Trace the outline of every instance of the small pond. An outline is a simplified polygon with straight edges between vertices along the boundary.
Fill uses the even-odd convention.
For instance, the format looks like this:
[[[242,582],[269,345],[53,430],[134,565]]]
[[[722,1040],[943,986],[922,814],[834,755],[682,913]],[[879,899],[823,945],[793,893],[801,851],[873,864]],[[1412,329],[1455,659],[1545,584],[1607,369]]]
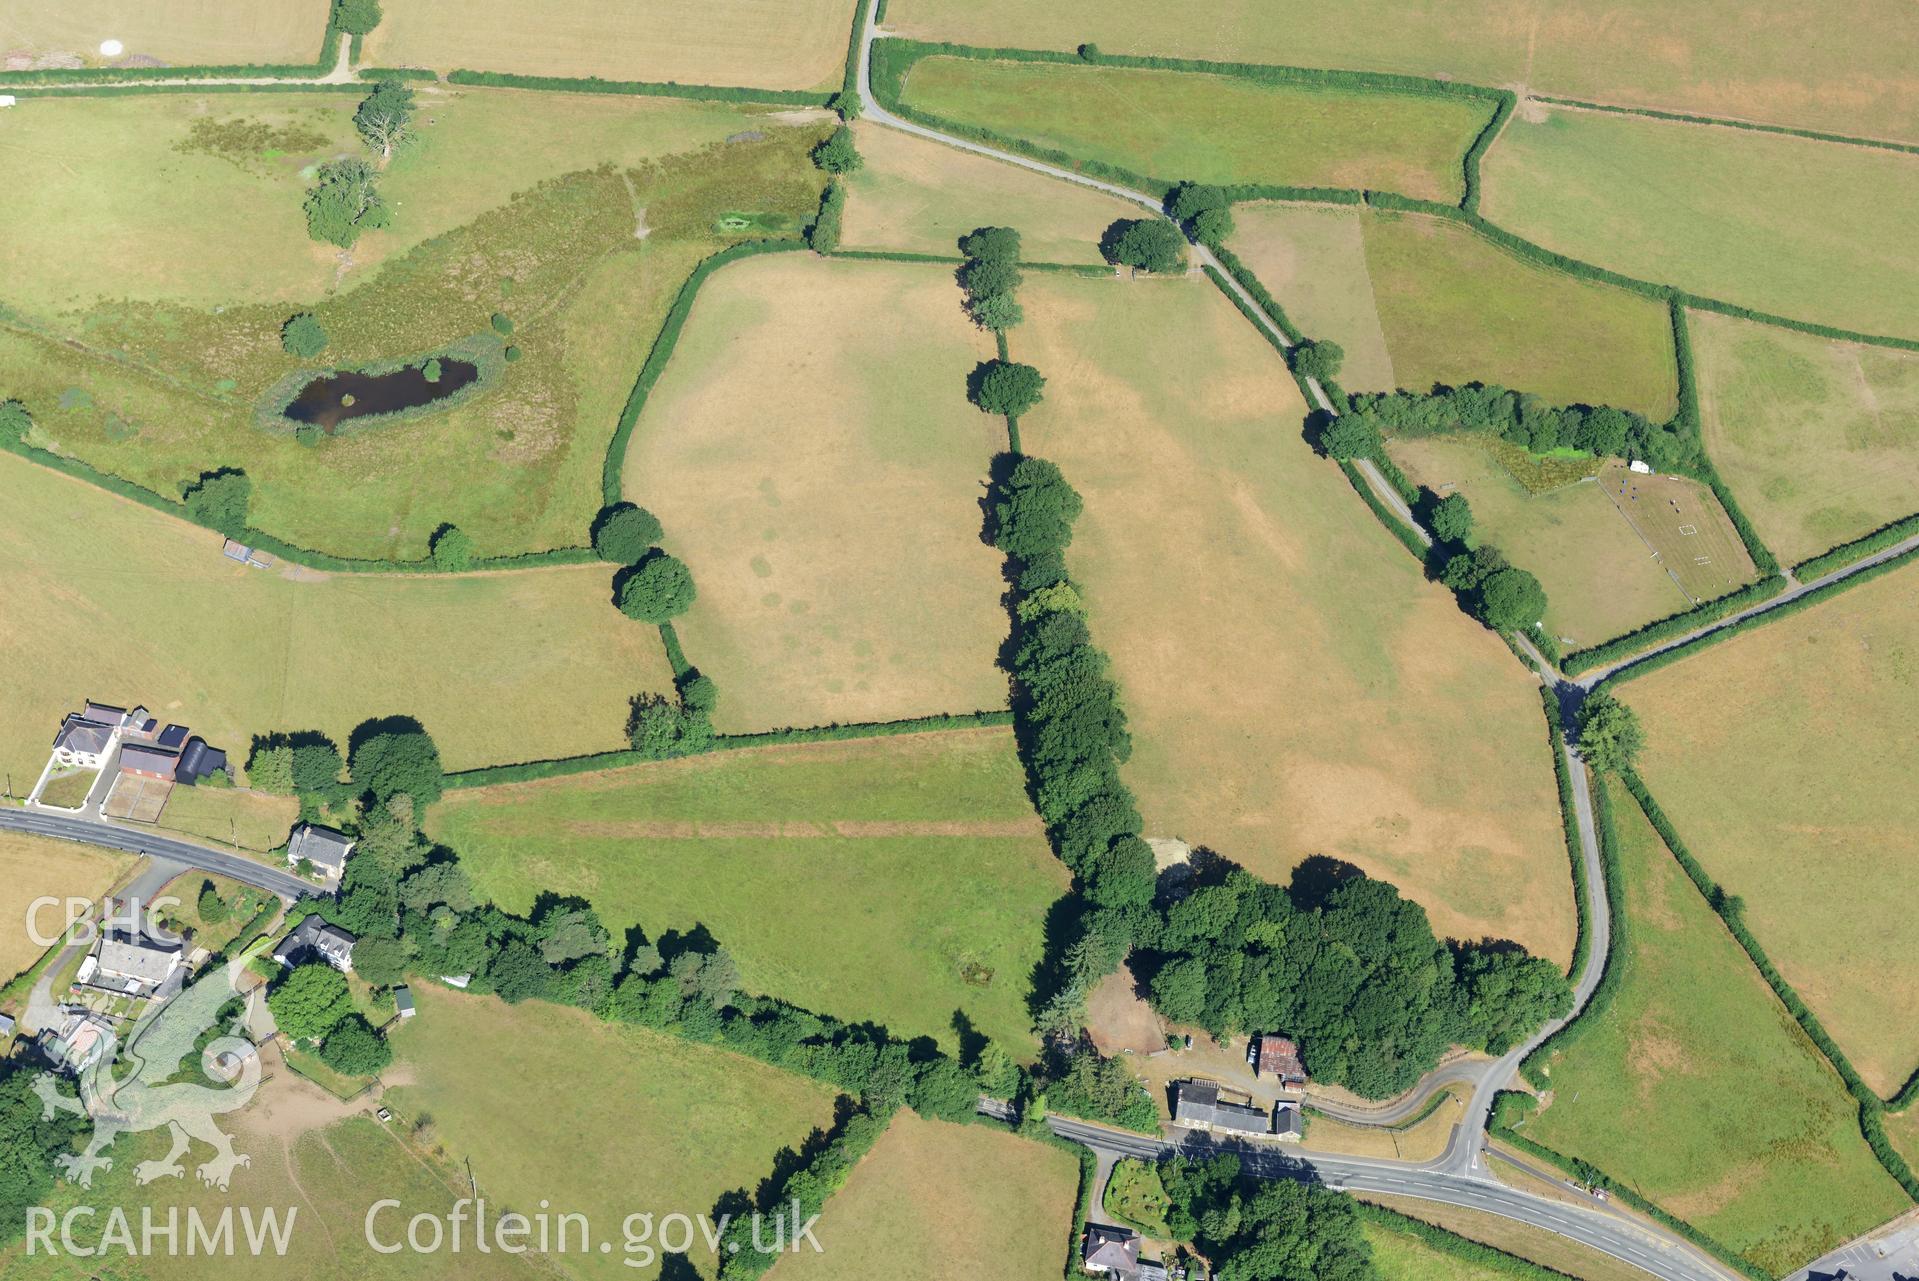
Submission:
[[[342,421],[363,416],[387,414],[428,404],[447,397],[476,380],[480,369],[471,362],[441,357],[439,380],[429,382],[421,365],[412,365],[380,375],[346,371],[311,380],[283,411],[287,419],[331,430]]]

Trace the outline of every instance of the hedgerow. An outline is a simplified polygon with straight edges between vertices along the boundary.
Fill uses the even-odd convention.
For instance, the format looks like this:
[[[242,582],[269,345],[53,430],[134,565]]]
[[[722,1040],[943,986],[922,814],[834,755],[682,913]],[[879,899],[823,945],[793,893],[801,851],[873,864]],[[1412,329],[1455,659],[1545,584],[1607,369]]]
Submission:
[[[109,84],[133,80],[139,81],[228,78],[306,77],[322,75],[332,70],[337,59],[342,32],[330,25],[325,30],[319,55],[312,64],[220,64],[154,67],[64,68],[0,72],[0,90],[16,86]],[[195,86],[201,90],[220,89],[224,86]],[[231,86],[251,90],[262,86]],[[338,87],[313,85],[302,88],[323,88]]]
[[[355,73],[358,79],[368,81],[388,79],[419,81],[439,81],[438,73],[430,69],[411,67],[376,67],[361,69]]]
[[[1604,783],[1591,789],[1609,923],[1605,964],[1596,987],[1578,1015],[1528,1054],[1521,1064],[1520,1073],[1537,1088],[1545,1089],[1549,1082],[1551,1058],[1574,1047],[1611,1007],[1630,964],[1631,931],[1626,912],[1611,799]],[[1581,940],[1599,945],[1590,918],[1590,898],[1582,891],[1577,900],[1582,909]],[[1564,780],[1562,813],[1571,821],[1569,780]],[[1563,741],[1558,730],[1555,708],[1553,737],[1556,746]],[[1577,851],[1577,829],[1569,833]],[[1583,880],[1583,860],[1575,852],[1575,863],[1581,866]]]
[[[0,83],[0,89],[21,99],[44,98],[110,97],[149,94],[291,93],[364,93],[364,85],[283,82],[258,84],[111,84],[15,89]]]
[[[1530,1281],[1573,1281],[1570,1275],[1489,1245],[1462,1237],[1434,1225],[1373,1203],[1358,1202],[1358,1211],[1361,1218],[1382,1227],[1415,1236],[1429,1247],[1481,1269],[1501,1272]]]
[[[1783,135],[1833,143],[1919,155],[1919,145],[1792,127],[1644,108],[1595,103],[1576,99],[1532,94],[1535,101],[1609,114],[1646,117],[1665,121],[1730,128],[1745,131]]]
[[[723,1228],[719,1273],[721,1281],[756,1278],[766,1273],[790,1249],[799,1248],[792,1234],[810,1218],[820,1213],[827,1199],[843,1185],[857,1163],[872,1149],[890,1125],[892,1107],[879,1112],[860,1110],[845,1117],[831,1138],[810,1160],[769,1181],[756,1207],[762,1215],[783,1224],[785,1232],[776,1234],[772,1228],[754,1223],[751,1215],[738,1215]],[[767,1235],[779,1237],[770,1250],[761,1250]]]
[[[1464,193],[1459,207],[1469,215],[1477,215],[1482,191],[1481,172],[1481,161],[1509,120],[1516,106],[1516,95],[1509,91],[1500,91],[1494,114],[1474,140],[1463,158],[1464,178]]]
[[[1787,585],[1783,575],[1766,578],[1690,609],[1656,620],[1620,637],[1570,654],[1562,662],[1561,669],[1568,675],[1573,675],[1620,660],[1774,597],[1781,593]]]
[[[1888,524],[1856,540],[1837,546],[1803,561],[1792,567],[1793,576],[1803,582],[1812,582],[1838,569],[1919,535],[1919,513]]]
[[[1858,1106],[1860,1132],[1884,1168],[1912,1198],[1919,1200],[1919,1179],[1892,1145],[1883,1128],[1884,1101],[1866,1083],[1815,1014],[1773,964],[1762,946],[1746,925],[1740,900],[1722,888],[1696,859],[1635,771],[1627,770],[1621,778],[1647,818],[1705,900],[1744,951],[1778,999],[1837,1072]]]
[[[697,100],[823,107],[831,103],[832,95],[813,92],[658,82],[610,80],[594,77],[533,76],[510,73],[456,69],[446,76],[447,83],[476,86],[635,96],[671,97]]]
[[[713,272],[732,261],[764,253],[795,251],[805,247],[800,241],[764,240],[740,242],[702,259],[682,285],[668,313],[623,408],[603,463],[603,500],[608,506],[622,501],[622,474],[628,442],[654,384],[665,370],[701,285]]]
[[[1558,692],[1550,684],[1541,686],[1540,691],[1553,761],[1562,827],[1562,833],[1570,860],[1576,912],[1576,939],[1567,974],[1576,982],[1585,966],[1594,943],[1591,890],[1578,827],[1573,784],[1568,771]]]

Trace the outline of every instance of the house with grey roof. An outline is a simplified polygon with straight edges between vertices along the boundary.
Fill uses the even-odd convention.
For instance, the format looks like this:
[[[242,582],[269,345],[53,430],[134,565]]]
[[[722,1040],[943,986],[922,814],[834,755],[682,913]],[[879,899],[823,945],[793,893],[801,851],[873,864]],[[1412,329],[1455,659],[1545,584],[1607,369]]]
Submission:
[[[1254,1105],[1220,1101],[1220,1087],[1214,1082],[1192,1080],[1178,1083],[1175,1088],[1174,1124],[1190,1129],[1240,1135],[1271,1135],[1272,1118],[1262,1109]]]
[[[1304,1118],[1301,1104],[1293,1101],[1281,1101],[1276,1103],[1272,1117],[1272,1136],[1282,1141],[1296,1142],[1302,1139],[1304,1134]]]
[[[1130,1230],[1108,1225],[1088,1224],[1083,1252],[1083,1266],[1087,1272],[1111,1274],[1123,1278],[1130,1278],[1138,1274],[1141,1237]]]
[[[84,959],[75,979],[79,985],[113,992],[120,995],[143,997],[154,995],[176,975],[184,961],[184,944],[177,940],[170,943],[156,941],[137,931],[104,934],[92,953]]]
[[[273,953],[274,960],[286,969],[310,963],[325,963],[344,973],[351,971],[351,954],[358,937],[326,921],[317,914],[309,914],[291,931]]]
[[[169,782],[174,781],[180,758],[178,754],[153,745],[142,743],[128,743],[122,747],[119,759],[119,769],[124,774],[128,773]]]
[[[356,843],[352,838],[336,830],[303,822],[294,828],[287,846],[287,861],[289,866],[297,866],[303,858],[330,883],[338,882],[343,872],[345,863]]]

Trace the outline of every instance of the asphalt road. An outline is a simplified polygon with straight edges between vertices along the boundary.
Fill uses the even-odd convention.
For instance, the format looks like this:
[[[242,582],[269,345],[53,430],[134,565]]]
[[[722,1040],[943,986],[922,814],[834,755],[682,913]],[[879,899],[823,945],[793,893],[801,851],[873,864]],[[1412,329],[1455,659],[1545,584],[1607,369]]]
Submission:
[[[296,900],[317,892],[311,883],[248,858],[154,832],[35,810],[8,807],[0,809],[0,829],[75,841],[152,857],[181,869],[194,869],[214,873]]]

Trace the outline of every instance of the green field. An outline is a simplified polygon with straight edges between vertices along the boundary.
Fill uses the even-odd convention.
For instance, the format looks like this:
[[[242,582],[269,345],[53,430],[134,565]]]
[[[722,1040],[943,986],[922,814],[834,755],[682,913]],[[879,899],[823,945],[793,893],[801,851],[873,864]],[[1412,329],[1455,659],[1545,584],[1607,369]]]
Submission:
[[[540,76],[582,77],[797,90],[838,88],[852,14],[848,0],[718,0],[696,8],[654,0],[574,0],[541,8],[532,22],[526,9],[507,0],[392,0],[385,18],[366,41],[366,58],[380,64],[475,69]]]
[[[1376,303],[1364,242],[1365,215],[1351,208],[1251,201],[1234,207],[1236,230],[1229,247],[1279,301],[1290,319],[1309,337],[1335,340],[1347,353],[1338,380],[1349,391],[1391,391],[1399,386]]]
[[[385,177],[397,227],[365,237],[348,260],[318,251],[300,223],[303,151],[271,131],[292,130],[337,147],[353,97],[246,94],[31,102],[22,118],[48,172],[15,226],[19,312],[0,315],[0,394],[21,399],[36,416],[37,440],[170,495],[206,468],[239,466],[255,480],[254,524],[297,543],[348,556],[416,558],[441,522],[459,524],[486,555],[580,544],[600,503],[605,445],[666,310],[694,262],[732,237],[714,226],[719,212],[746,207],[792,229],[817,202],[817,178],[803,154],[819,127],[774,127],[737,109],[496,91],[434,92],[422,100],[422,143],[399,156]],[[285,429],[274,397],[298,389],[303,365],[280,349],[279,327],[295,307],[313,311],[333,339],[323,359],[338,366],[408,359],[462,341],[494,352],[489,385],[463,403],[300,445]],[[128,141],[77,181],[54,179],[62,158],[95,132]],[[523,360],[503,364],[487,317],[507,313]],[[721,142],[734,131],[764,133],[762,141]],[[260,146],[253,125],[293,150]],[[218,128],[194,143],[193,122]]]
[[[668,546],[690,566],[700,589],[697,602],[676,625],[689,659],[718,682],[723,694],[714,720],[725,731],[854,722],[1005,707],[1008,684],[994,661],[1008,631],[1000,553],[980,541],[982,488],[992,456],[1006,447],[1004,422],[976,411],[965,399],[966,375],[993,351],[992,338],[965,318],[951,268],[939,265],[825,261],[811,255],[782,253],[731,264],[704,282],[683,334],[634,431],[624,475],[625,495],[661,517]]]
[[[220,556],[221,538],[11,455],[0,454],[0,580],[34,609],[0,609],[0,645],[13,659],[0,672],[0,754],[22,794],[37,776],[61,717],[91,697],[125,706],[140,703],[184,723],[244,764],[252,736],[283,730],[320,729],[342,743],[361,720],[390,715],[414,715],[433,733],[449,769],[594,751],[624,745],[628,700],[639,690],[669,688],[671,676],[656,630],[627,620],[610,605],[606,567],[587,566],[454,576],[333,576],[246,568]]]
[[[1021,291],[1028,322],[1014,333],[1014,353],[1047,373],[1046,400],[1021,419],[1025,449],[1056,461],[1086,500],[1068,559],[1101,646],[1111,653],[1135,747],[1122,775],[1138,795],[1148,835],[1183,838],[1280,882],[1309,855],[1339,857],[1394,883],[1426,909],[1441,936],[1510,938],[1559,961],[1570,955],[1574,922],[1568,870],[1536,685],[1494,636],[1470,618],[1374,520],[1336,467],[1315,455],[1303,438],[1304,405],[1281,360],[1207,280],[1128,280],[1031,277]]]
[[[1516,116],[1486,158],[1483,212],[1496,223],[1551,249],[1617,271],[1774,314],[1875,334],[1919,338],[1919,260],[1907,250],[1910,229],[1919,218],[1919,156],[1741,131],[1555,109],[1536,124]]]
[[[467,1162],[495,1204],[530,1213],[542,1202],[587,1215],[598,1237],[615,1242],[613,1253],[547,1257],[570,1277],[653,1276],[658,1268],[624,1267],[620,1225],[629,1215],[710,1214],[720,1195],[742,1188],[752,1192],[774,1167],[776,1154],[831,1126],[835,1094],[829,1087],[714,1047],[696,1045],[647,1029],[601,1022],[585,1011],[535,1002],[511,1007],[491,996],[468,996],[428,984],[415,984],[419,1013],[392,1034],[396,1059],[385,1100],[403,1118],[430,1118],[434,1142],[456,1161]],[[701,1271],[711,1276],[712,1255],[697,1245]]]
[[[1069,0],[1037,6],[1022,0],[893,0],[886,12],[888,30],[926,40],[1070,50],[1089,40],[1110,54],[1164,55],[1405,73],[1548,93],[1919,141],[1919,80],[1913,76],[1907,43],[1885,34],[1908,30],[1910,8],[1900,0],[1862,0],[1808,41],[1803,10],[1780,0],[1699,0],[1679,7],[1650,0],[1520,0],[1493,6],[1419,5],[1373,0],[1328,7],[1305,0],[1226,0],[1200,10],[1128,0]]]
[[[882,1021],[899,1036],[933,1036],[952,1047],[955,1010],[1023,1056],[1033,1048],[1026,1002],[1033,967],[1042,955],[1045,912],[1065,892],[1067,875],[1052,856],[1033,817],[1008,731],[985,730],[745,751],[563,779],[453,793],[432,811],[431,833],[458,851],[482,889],[509,910],[524,911],[546,891],[588,898],[611,929],[640,924],[650,938],[702,925],[735,954],[748,988],[846,1019]]]
[[[1903,1193],[1878,1164],[1858,1133],[1857,1109],[1840,1079],[1769,990],[1623,788],[1610,783],[1631,937],[1618,996],[1570,1050],[1550,1062],[1552,1103],[1522,1129],[1527,1136],[1569,1156],[1584,1158],[1776,1276],[1784,1274],[1909,1207]]]
[[[998,133],[1161,180],[1381,189],[1450,202],[1463,195],[1462,156],[1491,116],[1491,103],[1471,98],[1269,85],[1229,76],[1073,64],[994,61],[935,55],[914,63],[904,83],[904,105],[954,122],[989,127]]]
[[[1512,1276],[1513,1272],[1482,1264],[1470,1263],[1437,1249],[1412,1232],[1369,1221],[1364,1227],[1364,1235],[1371,1248],[1374,1262],[1382,1281],[1494,1281]]]
[[[1663,421],[1675,411],[1677,388],[1669,313],[1663,304],[1617,288],[1596,284],[1525,261],[1453,222],[1418,215],[1378,214],[1363,218],[1366,261],[1379,318],[1400,387],[1424,392],[1434,384],[1495,383],[1531,392],[1553,403],[1611,404]]]
[[[1132,216],[1137,207],[1104,193],[1042,176],[1014,165],[926,140],[893,128],[858,121],[854,127],[864,166],[844,179],[848,192],[842,243],[848,249],[873,249],[955,255],[958,238],[983,225],[1012,225],[1022,234],[1022,258],[1037,262],[1101,263],[1098,240],[1114,219]]]
[[[901,1109],[888,1130],[827,1205],[817,1230],[822,1252],[804,1251],[776,1267],[777,1281],[895,1281],[899,1278],[1042,1277],[1055,1275],[1068,1244],[1079,1169],[1072,1153],[983,1126],[963,1126],[926,1120]]]
[[[1838,342],[1707,313],[1692,313],[1691,324],[1699,373],[1703,428],[1710,454],[1771,549],[1786,562],[1798,561],[1919,511],[1919,354]]]
[[[217,0],[146,0],[135,6],[112,0],[13,0],[0,15],[0,49],[43,57],[54,54],[75,55],[91,65],[108,65],[139,57],[165,63],[214,65],[312,63],[319,57],[329,9],[326,0],[256,0],[239,7]],[[104,58],[99,45],[117,39],[124,47],[120,58]]]
[[[1649,744],[1640,772],[1686,842],[1711,875],[1746,902],[1746,922],[1872,1087],[1888,1095],[1919,1065],[1919,1027],[1903,1015],[1919,995],[1919,926],[1907,906],[1919,892],[1919,794],[1910,784],[1913,724],[1919,716],[1919,619],[1912,596],[1919,570],[1908,567],[1621,687],[1621,694],[1642,716]]]

